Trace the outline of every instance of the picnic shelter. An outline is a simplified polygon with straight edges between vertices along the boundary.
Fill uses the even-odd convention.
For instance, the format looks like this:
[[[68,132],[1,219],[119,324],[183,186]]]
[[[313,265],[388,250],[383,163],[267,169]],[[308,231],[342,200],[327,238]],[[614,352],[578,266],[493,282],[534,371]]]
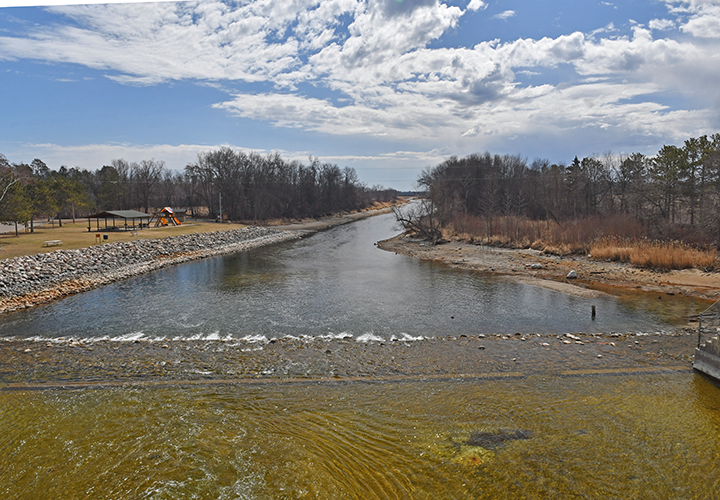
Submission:
[[[93,231],[92,224],[93,218],[96,223],[96,231],[131,231],[149,227],[149,222],[152,215],[134,210],[119,210],[117,211],[105,211],[92,215],[88,215],[88,232]],[[100,220],[104,220],[104,226],[101,227]],[[121,221],[121,226],[117,225],[118,220]],[[111,220],[111,226],[107,223]]]

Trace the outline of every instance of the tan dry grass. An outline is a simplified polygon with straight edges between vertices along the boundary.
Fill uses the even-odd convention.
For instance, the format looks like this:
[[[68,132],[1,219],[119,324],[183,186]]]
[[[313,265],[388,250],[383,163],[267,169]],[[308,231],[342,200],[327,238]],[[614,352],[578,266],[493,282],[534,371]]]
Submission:
[[[637,244],[633,240],[614,237],[605,237],[595,240],[590,247],[590,253],[595,260],[611,261],[630,262],[630,258],[634,248]]]
[[[639,267],[643,267],[666,270],[695,268],[706,269],[714,268],[717,263],[717,253],[713,250],[706,250],[690,248],[678,243],[666,243],[648,244],[635,248],[630,257],[630,263]]]
[[[549,220],[532,220],[522,217],[508,216],[480,217],[465,215],[456,215],[443,231],[444,238],[449,240],[458,239],[496,246],[516,248],[532,248],[546,253],[560,255],[581,254],[588,251],[591,243],[598,238],[607,235],[619,235],[623,237],[640,237],[643,233],[643,227],[634,219],[621,215],[606,217],[593,216],[559,223]]]
[[[694,248],[680,242],[670,242],[652,241],[641,239],[602,238],[592,244],[590,250],[593,259],[627,262],[638,267],[663,270],[696,268],[703,269],[715,268],[717,264],[717,252],[713,249],[702,249]]]
[[[452,221],[443,228],[443,237],[448,240],[460,240],[500,247],[519,248],[531,248],[555,255],[566,255],[590,253],[594,259],[627,262],[639,267],[664,270],[694,268],[707,269],[716,267],[717,257],[715,250],[700,249],[677,242],[662,242],[643,239],[644,230],[641,224],[628,216],[618,215],[607,217],[590,217],[559,223],[547,220],[539,221],[516,217],[506,216],[479,218],[474,216],[456,215]]]
[[[153,227],[139,231],[137,236],[133,236],[130,232],[112,232],[94,231],[88,232],[86,220],[81,222],[72,223],[63,221],[63,227],[55,226],[54,230],[50,225],[36,226],[34,234],[21,232],[18,238],[14,232],[0,235],[0,259],[6,259],[24,255],[31,255],[50,252],[60,249],[78,249],[96,245],[96,234],[108,234],[108,240],[101,240],[101,244],[138,239],[151,239],[190,234],[242,228],[247,226],[238,224],[201,223],[187,222],[179,226]],[[43,247],[43,242],[49,240],[62,240],[63,245],[58,247]]]

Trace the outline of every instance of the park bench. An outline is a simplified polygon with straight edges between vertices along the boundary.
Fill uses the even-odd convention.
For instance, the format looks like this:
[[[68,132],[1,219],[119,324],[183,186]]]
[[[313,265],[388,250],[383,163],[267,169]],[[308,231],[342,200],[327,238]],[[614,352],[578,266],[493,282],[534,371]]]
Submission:
[[[44,241],[42,246],[45,247],[56,246],[60,246],[63,244],[62,240],[47,240],[49,241]]]

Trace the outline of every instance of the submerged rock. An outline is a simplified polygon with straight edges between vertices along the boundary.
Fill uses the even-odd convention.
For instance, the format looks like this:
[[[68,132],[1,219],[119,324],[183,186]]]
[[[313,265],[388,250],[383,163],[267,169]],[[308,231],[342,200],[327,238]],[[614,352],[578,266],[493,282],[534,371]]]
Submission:
[[[516,429],[512,430],[501,429],[501,430],[494,432],[476,432],[471,434],[469,439],[463,444],[467,446],[478,447],[493,450],[507,441],[518,440],[524,440],[531,439],[533,435],[532,431]]]
[[[452,460],[455,463],[471,465],[480,465],[488,462],[495,457],[495,453],[492,451],[482,447],[470,446],[463,446],[457,454]]]

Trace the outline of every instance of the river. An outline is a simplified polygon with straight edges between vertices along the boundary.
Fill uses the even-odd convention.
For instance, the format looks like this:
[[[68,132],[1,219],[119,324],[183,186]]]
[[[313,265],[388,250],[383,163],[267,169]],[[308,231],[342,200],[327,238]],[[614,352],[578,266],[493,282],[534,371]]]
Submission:
[[[286,336],[349,336],[362,340],[423,337],[452,334],[557,332],[656,331],[670,327],[665,320],[637,307],[637,302],[605,298],[586,299],[478,273],[451,269],[444,265],[420,261],[377,249],[374,242],[394,236],[398,231],[392,214],[385,214],[322,232],[305,239],[168,268],[71,297],[0,319],[0,337],[75,338],[111,338],[133,340],[140,338],[224,338],[264,340]],[[598,316],[592,321],[590,311],[595,304]]]
[[[82,389],[0,390],[0,497],[5,499],[96,498],[307,499],[720,498],[720,390],[717,385],[686,369],[633,372],[637,358],[617,358],[616,371],[557,373],[560,357],[530,340],[513,349],[532,358],[522,367],[493,376],[384,378],[341,377],[331,380],[265,378],[153,384],[152,378],[133,385],[102,385]],[[631,300],[578,298],[477,273],[460,271],[378,250],[373,243],[396,233],[391,216],[380,216],[323,232],[302,240],[166,269],[2,318],[0,333],[11,346],[16,338],[51,346],[61,338],[86,339],[85,346],[113,344],[121,350],[162,339],[170,348],[157,350],[179,355],[193,345],[221,345],[222,350],[273,349],[272,356],[291,357],[290,348],[269,340],[289,336],[296,356],[325,342],[331,357],[352,346],[366,354],[387,349],[420,365],[434,360],[413,357],[414,347],[434,343],[427,337],[442,336],[438,350],[454,336],[522,332],[663,331],[669,324]],[[17,363],[33,363],[22,342]],[[591,303],[598,308],[595,322],[588,317]],[[104,360],[87,356],[101,371]]]

